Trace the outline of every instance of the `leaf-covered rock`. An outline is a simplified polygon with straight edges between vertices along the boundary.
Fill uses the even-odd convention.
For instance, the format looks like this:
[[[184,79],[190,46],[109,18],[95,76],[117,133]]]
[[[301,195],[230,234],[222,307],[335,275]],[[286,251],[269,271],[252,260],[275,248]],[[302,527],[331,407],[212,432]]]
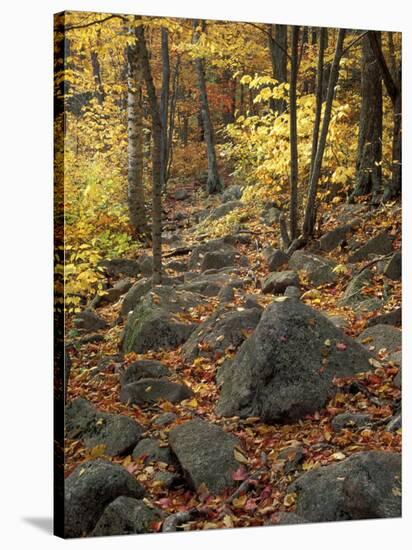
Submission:
[[[178,403],[193,396],[193,392],[186,385],[170,381],[166,379],[162,379],[146,378],[123,386],[120,393],[120,399],[122,402],[140,405],[148,403],[154,403],[158,401],[168,401],[172,403]]]
[[[171,447],[177,458],[189,484],[197,490],[204,483],[211,494],[217,494],[235,485],[232,475],[239,467],[239,463],[235,457],[236,447],[240,447],[240,441],[234,436],[227,433],[219,427],[201,420],[192,420],[173,429],[168,436]]]
[[[355,519],[392,518],[401,516],[401,456],[397,453],[369,451],[356,453],[343,461],[307,472],[300,477],[289,487],[289,491],[297,493],[296,513],[311,522],[340,521]]]
[[[65,479],[65,536],[69,538],[80,537],[90,534],[107,506],[120,496],[126,496],[141,499],[145,492],[143,488],[129,472],[123,467],[101,459],[87,461],[79,466]]]
[[[259,416],[264,421],[296,420],[323,407],[329,398],[336,390],[333,381],[334,377],[350,376],[370,369],[368,351],[337,328],[322,314],[294,299],[284,298],[268,306],[252,336],[245,341],[232,362],[224,371],[222,388],[217,410],[222,416]]]

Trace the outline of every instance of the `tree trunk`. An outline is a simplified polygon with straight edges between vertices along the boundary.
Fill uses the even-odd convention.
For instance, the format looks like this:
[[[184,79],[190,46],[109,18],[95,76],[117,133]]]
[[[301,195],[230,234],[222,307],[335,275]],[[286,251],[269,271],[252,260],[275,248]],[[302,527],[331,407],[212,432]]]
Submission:
[[[136,45],[130,45],[127,49],[127,61],[128,71],[127,75],[128,89],[127,105],[128,115],[128,203],[130,222],[136,237],[146,237],[148,233],[147,217],[145,207],[145,201],[143,179],[143,127],[142,92],[141,84],[142,78],[142,73]]]
[[[382,182],[382,170],[381,166],[382,154],[382,119],[383,115],[382,104],[382,79],[379,66],[372,49],[367,34],[362,40],[361,85],[361,95],[362,99],[360,117],[356,171],[356,182],[353,195],[357,196],[372,193],[373,197],[377,196],[380,191]],[[378,32],[377,36],[380,45],[382,39]]]
[[[199,89],[201,110],[205,140],[207,145],[208,174],[207,185],[208,193],[211,194],[221,192],[223,187],[219,177],[216,156],[215,148],[213,127],[211,119],[207,94],[205,77],[204,60],[199,56],[195,61]],[[194,32],[193,39],[194,43],[198,43],[199,35],[197,31],[198,21],[194,20],[193,23]],[[205,22],[201,21],[202,33],[205,29]]]
[[[169,149],[168,146],[168,122],[169,100],[170,76],[170,64],[168,38],[168,30],[164,26],[161,30],[161,45],[162,67],[162,83],[160,103],[160,113],[162,125],[161,153],[161,164],[162,188],[166,183],[167,176],[168,156]]]
[[[153,141],[152,156],[152,235],[153,269],[152,282],[153,286],[161,284],[162,280],[162,203],[161,194],[163,181],[161,168],[162,148],[162,124],[160,111],[151,70],[143,26],[136,27],[136,34],[138,41],[142,70],[146,86],[150,107],[152,126],[152,137]]]
[[[319,45],[316,80],[316,105],[315,118],[312,139],[311,162],[310,167],[309,180],[312,173],[318,145],[321,116],[322,107],[323,87],[323,74],[324,54],[326,46],[327,36],[327,28],[319,28]]]
[[[279,83],[283,83],[287,82],[287,25],[268,25],[268,40],[272,69],[272,75]],[[286,108],[286,102],[282,99],[271,100],[271,108],[279,113],[283,113]]]
[[[99,63],[98,55],[96,51],[92,51],[91,56],[92,72],[95,84],[96,90],[96,97],[100,105],[103,101],[105,96],[102,83],[101,72],[100,61]]]
[[[371,30],[368,34],[369,42],[375,57],[379,65],[382,77],[389,96],[391,98],[393,109],[393,131],[392,154],[392,178],[385,188],[383,200],[387,200],[398,197],[401,193],[402,183],[402,170],[401,143],[402,139],[401,135],[402,109],[401,64],[400,62],[397,75],[391,74],[385,59],[380,42],[378,33]]]
[[[307,238],[313,235],[316,219],[316,198],[317,188],[321,170],[323,158],[331,116],[332,107],[335,87],[337,83],[339,75],[339,66],[343,51],[343,45],[345,34],[345,29],[340,29],[338,35],[334,58],[331,66],[329,79],[326,96],[326,102],[321,132],[317,148],[312,172],[311,172],[308,196],[303,226],[303,237]]]
[[[296,99],[297,83],[298,61],[299,26],[292,26],[292,33],[291,58],[291,70],[289,94],[290,128],[290,221],[290,238],[292,241],[297,238],[298,218],[298,155],[297,132],[297,110]]]

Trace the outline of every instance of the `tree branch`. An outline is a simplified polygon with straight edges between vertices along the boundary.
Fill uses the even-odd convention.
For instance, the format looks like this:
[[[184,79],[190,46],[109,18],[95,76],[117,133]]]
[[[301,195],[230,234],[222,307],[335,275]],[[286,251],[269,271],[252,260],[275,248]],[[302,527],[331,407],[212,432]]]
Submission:
[[[381,70],[382,77],[384,81],[387,91],[393,103],[395,103],[396,98],[399,94],[399,90],[390,72],[381,48],[375,31],[370,31],[368,35],[371,47],[377,60]]]
[[[75,25],[67,26],[65,27],[65,31],[68,31],[77,29],[86,28],[94,25],[103,23],[114,18],[118,18],[125,22],[127,22],[127,18],[121,15],[116,14],[112,14],[112,15],[106,17],[100,20],[95,20],[88,23]]]

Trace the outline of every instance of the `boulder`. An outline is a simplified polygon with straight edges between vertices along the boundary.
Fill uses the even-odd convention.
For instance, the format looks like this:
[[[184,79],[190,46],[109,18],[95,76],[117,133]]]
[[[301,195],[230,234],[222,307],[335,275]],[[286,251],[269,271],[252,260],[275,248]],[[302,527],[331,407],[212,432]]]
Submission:
[[[238,185],[230,185],[232,186],[226,188],[223,193],[222,196],[222,203],[227,203],[231,201],[235,201],[239,200],[242,196],[243,190],[242,192],[242,188]]]
[[[250,279],[246,277],[242,278],[236,278],[238,272],[228,269],[230,270],[223,269],[225,270],[213,270],[200,274],[192,274],[194,275],[185,274],[186,282],[180,288],[187,291],[197,293],[203,296],[217,296],[223,287],[229,285],[233,288],[241,288],[250,282]]]
[[[372,420],[370,416],[366,414],[356,413],[350,413],[349,412],[345,413],[339,414],[334,417],[331,423],[332,428],[336,433],[345,428],[359,428],[368,425]]]
[[[225,350],[230,347],[235,349],[239,347],[247,337],[249,333],[255,329],[259,321],[261,314],[261,310],[257,308],[241,310],[233,310],[219,309],[209,316],[207,320],[200,324],[184,345],[182,349],[182,355],[185,361],[192,362],[197,356],[205,356],[213,359],[224,354]]]
[[[102,260],[99,265],[104,269],[108,276],[113,277],[117,276],[122,275],[130,277],[136,277],[141,273],[139,260],[118,258]]]
[[[274,272],[269,274],[266,278],[261,281],[262,293],[282,294],[288,287],[292,286],[299,287],[299,277],[295,271],[282,271],[280,272]]]
[[[300,299],[301,295],[301,292],[299,288],[294,286],[289,286],[285,289],[284,294],[287,298],[288,297],[296,299]]]
[[[273,206],[269,207],[265,211],[262,216],[262,220],[265,224],[269,226],[273,226],[279,223],[279,221],[282,211],[277,208]]]
[[[174,198],[179,201],[184,200],[186,200],[189,196],[187,189],[183,188],[179,188],[181,189],[177,189],[174,193]]]
[[[402,344],[402,331],[399,329],[390,325],[380,325],[378,324],[366,329],[358,336],[357,340],[368,348],[372,347],[376,354],[382,349],[386,349],[388,353],[398,352]]]
[[[235,295],[233,287],[229,285],[226,285],[220,290],[218,296],[219,302],[223,303],[227,303],[232,301],[234,299]]]
[[[123,279],[118,281],[114,286],[105,290],[105,294],[101,295],[96,295],[90,303],[90,307],[96,308],[100,307],[117,302],[121,296],[125,294],[131,287],[132,283],[130,279]]]
[[[120,400],[125,403],[141,405],[149,403],[154,403],[158,401],[168,401],[172,403],[178,403],[193,396],[193,392],[186,385],[170,381],[166,379],[151,378],[147,378],[122,386],[120,394]]]
[[[393,280],[401,280],[402,276],[402,259],[401,252],[397,251],[399,252],[395,252],[386,265],[384,269],[384,275]]]
[[[140,441],[133,451],[132,455],[133,459],[137,460],[141,460],[145,462],[160,462],[168,464],[173,464],[174,460],[170,449],[168,446],[162,447],[159,442],[154,439],[146,438]]]
[[[140,534],[156,532],[158,522],[163,519],[164,513],[159,509],[153,506],[148,506],[144,501],[129,497],[121,496],[116,499],[107,506],[90,535],[94,537],[99,536],[110,536],[132,534]]]
[[[85,400],[81,398],[75,398],[66,409],[65,418],[65,424],[67,437],[82,439],[86,448],[93,448],[100,445],[104,446],[104,454],[111,456],[119,456],[127,454],[137,443],[141,438],[144,429],[136,422],[127,416],[97,411]]]
[[[172,260],[165,266],[166,268],[176,272],[184,273],[187,269],[187,262],[182,260]]]
[[[192,420],[171,430],[169,437],[170,445],[178,460],[188,483],[197,490],[204,483],[211,494],[218,494],[235,485],[232,475],[238,469],[240,465],[235,458],[235,448],[240,446],[240,441],[234,436],[227,433],[219,427],[201,420]]]
[[[342,297],[339,301],[339,305],[344,306],[350,306],[355,310],[372,311],[376,310],[382,305],[382,301],[376,298],[370,297],[364,294],[363,293],[364,288],[370,285],[373,275],[369,269],[365,269],[351,279]]]
[[[102,329],[108,328],[108,325],[106,321],[93,312],[89,310],[84,311],[79,313],[74,317],[73,322],[74,327],[79,330],[90,332],[96,331]]]
[[[302,270],[306,271],[309,279],[313,285],[317,286],[334,282],[338,279],[338,274],[332,270],[336,267],[336,262],[315,254],[301,250],[297,250],[291,255],[289,262],[289,267],[295,270]]]
[[[205,242],[194,248],[190,254],[188,262],[188,266],[190,270],[199,269],[201,265],[204,255],[209,252],[218,252],[228,254],[236,254],[236,248],[222,239],[213,239]]]
[[[144,378],[158,378],[169,377],[171,374],[170,370],[164,365],[158,361],[154,360],[138,360],[129,365],[129,366],[124,372],[121,377],[121,385],[123,386],[140,380]]]
[[[176,348],[187,340],[197,325],[179,320],[176,315],[200,304],[202,300],[200,296],[183,290],[179,291],[167,286],[159,286],[142,297],[139,303],[128,317],[123,337],[122,346],[125,353],[133,352],[144,353],[150,350],[171,349]]]
[[[397,327],[401,327],[402,323],[402,308],[400,307],[389,312],[378,315],[369,319],[366,325],[367,328],[372,326],[385,324],[390,325]]]
[[[273,249],[267,256],[267,260],[269,272],[277,271],[279,268],[288,263],[289,259],[288,255],[284,252],[278,249]]]
[[[350,263],[354,263],[362,261],[368,259],[369,255],[377,255],[375,256],[385,255],[389,254],[392,250],[392,239],[384,229],[378,234],[374,237],[369,240],[358,248],[349,256],[348,261]]]
[[[245,206],[241,201],[237,200],[233,200],[227,202],[212,210],[206,219],[208,222],[217,220],[225,216],[231,212],[241,207]]]
[[[176,414],[172,412],[161,413],[154,421],[153,419],[152,425],[155,427],[162,427],[168,425],[172,423],[178,418]]]
[[[243,418],[251,416],[261,417],[265,421],[294,421],[320,409],[337,390],[332,381],[336,377],[352,376],[357,373],[370,370],[368,351],[333,325],[324,315],[295,299],[282,297],[268,306],[254,332],[243,344],[232,362],[224,372],[222,389],[217,409],[218,414],[225,416],[239,416]]]
[[[289,486],[289,491],[297,493],[296,513],[311,522],[338,521],[361,519],[401,517],[401,455],[397,453],[369,451],[356,453],[341,462],[322,467],[305,473]]]
[[[226,251],[213,251],[209,252],[206,252],[202,259],[200,269],[202,273],[210,269],[218,269],[235,265],[236,254],[234,252]]]
[[[336,248],[350,237],[353,232],[354,228],[356,227],[356,223],[352,223],[350,224],[345,224],[325,233],[319,240],[319,246],[322,251],[328,252]]]
[[[271,521],[266,524],[269,525],[288,525],[301,524],[308,523],[308,521],[300,516],[292,512],[279,512],[276,517]]]
[[[133,285],[127,293],[122,303],[121,311],[121,315],[125,316],[136,307],[140,300],[145,294],[151,290],[152,286],[152,278],[148,277],[140,280]],[[162,285],[167,286],[180,285],[184,280],[182,275],[174,277],[170,277],[163,275],[162,280]]]
[[[87,461],[79,466],[65,479],[65,537],[70,538],[88,535],[93,529],[107,506],[121,495],[141,499],[144,495],[144,489],[128,471],[123,467],[101,459]]]

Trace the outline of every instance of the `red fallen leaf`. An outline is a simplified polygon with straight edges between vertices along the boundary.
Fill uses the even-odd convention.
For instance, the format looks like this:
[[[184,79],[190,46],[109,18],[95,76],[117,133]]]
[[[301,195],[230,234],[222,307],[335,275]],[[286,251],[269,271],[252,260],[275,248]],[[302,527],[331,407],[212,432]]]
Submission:
[[[236,481],[241,481],[245,480],[248,476],[246,469],[241,465],[237,470],[232,473],[232,479]]]
[[[269,485],[266,485],[262,491],[260,495],[260,497],[262,500],[269,497],[271,495],[273,487]]]
[[[170,498],[162,498],[156,501],[156,503],[162,508],[167,508],[171,506],[172,502]]]
[[[372,384],[380,384],[382,383],[382,379],[379,377],[373,374],[369,374],[368,377],[368,382],[370,382]]]
[[[338,342],[337,344],[336,342],[336,348],[340,351],[345,351],[347,349],[347,345],[346,344],[342,342]]]
[[[254,499],[248,499],[244,507],[244,510],[247,511],[254,511],[257,507],[257,505]]]

